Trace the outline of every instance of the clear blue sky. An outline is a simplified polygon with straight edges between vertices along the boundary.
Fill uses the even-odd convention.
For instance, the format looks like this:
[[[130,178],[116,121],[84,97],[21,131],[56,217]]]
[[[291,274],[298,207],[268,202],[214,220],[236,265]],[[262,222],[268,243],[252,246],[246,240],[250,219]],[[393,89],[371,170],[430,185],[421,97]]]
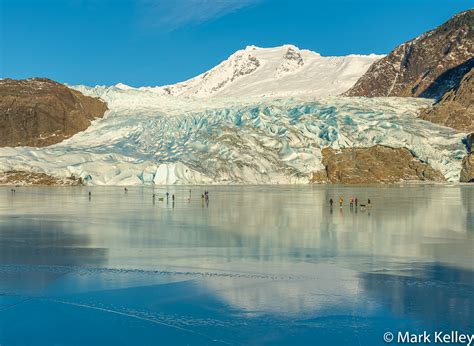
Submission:
[[[235,51],[251,44],[267,47],[289,43],[327,55],[387,53],[397,45],[441,24],[456,13],[473,7],[473,1],[454,0],[116,0],[0,0],[0,77],[23,78],[37,76],[48,77],[61,82],[90,85],[124,83],[135,86],[168,84],[187,79],[207,70],[226,58]]]

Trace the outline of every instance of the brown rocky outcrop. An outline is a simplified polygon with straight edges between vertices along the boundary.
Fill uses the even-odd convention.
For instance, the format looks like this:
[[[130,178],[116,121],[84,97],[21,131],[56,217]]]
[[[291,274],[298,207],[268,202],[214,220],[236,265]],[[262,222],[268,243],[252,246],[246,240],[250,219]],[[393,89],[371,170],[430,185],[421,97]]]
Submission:
[[[49,186],[64,185],[82,185],[82,178],[71,177],[63,178],[58,177],[54,177],[44,173],[31,172],[19,171],[9,171],[0,173],[0,185],[45,185]]]
[[[442,25],[422,35],[395,48],[389,55],[374,63],[352,88],[343,95],[350,96],[366,96],[370,97],[385,96],[418,96],[438,99],[454,86],[457,73],[452,70],[461,65],[473,57],[474,47],[474,10],[469,10],[458,14]]]
[[[380,145],[376,145],[368,148],[346,148],[339,150],[328,148],[322,150],[322,162],[326,169],[313,173],[312,182],[317,183],[369,184],[370,183],[394,183],[406,181],[445,181],[444,176],[438,171],[414,157],[414,156],[407,148],[392,148]]]
[[[423,119],[449,127],[453,128],[461,132],[474,132],[474,59],[470,59],[468,66],[468,72],[463,77],[459,84],[449,91],[435,104],[433,108],[427,109],[422,111],[420,117]]]
[[[467,155],[464,157],[460,174],[460,182],[474,182],[474,156],[473,151],[474,137],[474,133],[470,133],[472,134],[467,135],[466,141],[467,151]]]
[[[99,99],[83,95],[78,91],[69,88],[61,84],[45,78],[31,78],[33,79],[20,80],[6,79],[0,80],[0,147],[31,146],[39,147],[58,143],[89,127],[92,120],[102,117],[107,109],[107,105]]]
[[[474,156],[473,154],[469,154],[464,157],[462,164],[462,167],[460,175],[460,182],[474,182]]]

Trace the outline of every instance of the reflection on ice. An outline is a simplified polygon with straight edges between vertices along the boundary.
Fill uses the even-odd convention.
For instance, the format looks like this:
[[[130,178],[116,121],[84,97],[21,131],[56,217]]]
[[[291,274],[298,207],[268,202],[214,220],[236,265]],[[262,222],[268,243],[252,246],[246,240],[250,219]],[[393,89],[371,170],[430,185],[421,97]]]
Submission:
[[[242,310],[255,316],[266,314],[275,314],[281,316],[296,316],[300,318],[304,316],[336,315],[347,309],[352,311],[358,307],[362,292],[359,291],[360,281],[357,272],[328,264],[310,265],[302,263],[289,265],[281,264],[279,270],[292,273],[290,277],[277,279],[250,278],[238,279],[229,277],[207,280],[202,284],[216,296],[236,309]],[[370,308],[365,305],[364,310]]]
[[[31,311],[40,314],[46,323],[64,323],[64,335],[57,339],[79,342],[71,331],[73,321],[100,320],[105,316],[104,328],[114,334],[107,342],[128,338],[145,343],[154,332],[186,343],[193,339],[265,343],[269,340],[285,344],[293,334],[302,343],[327,337],[322,332],[330,333],[332,342],[351,343],[361,339],[363,344],[375,344],[388,326],[393,329],[416,325],[422,328],[473,327],[474,274],[472,205],[474,190],[472,186],[444,186],[412,185],[377,187],[321,186],[256,186],[192,188],[192,199],[188,201],[190,187],[148,188],[130,188],[126,194],[119,188],[18,188],[15,197],[0,187],[0,326],[0,344],[38,323]],[[356,195],[360,201],[372,200],[372,209],[329,207],[328,200],[341,195],[347,199]],[[103,331],[79,321],[90,331],[87,341],[98,340]],[[51,343],[46,329],[31,331],[44,344]],[[114,331],[124,318],[129,328],[128,336]],[[209,207],[202,203],[200,190],[209,190]],[[168,192],[175,195],[175,203],[158,200]],[[66,309],[71,322],[58,321]]]
[[[377,301],[379,306],[385,306],[394,314],[400,316],[408,316],[425,319],[432,323],[436,323],[441,317],[457,328],[472,328],[472,314],[474,310],[474,271],[431,265],[418,268],[420,277],[403,273],[406,275],[389,275],[381,273],[367,273],[361,274],[361,283],[365,292],[370,296],[372,301]]]

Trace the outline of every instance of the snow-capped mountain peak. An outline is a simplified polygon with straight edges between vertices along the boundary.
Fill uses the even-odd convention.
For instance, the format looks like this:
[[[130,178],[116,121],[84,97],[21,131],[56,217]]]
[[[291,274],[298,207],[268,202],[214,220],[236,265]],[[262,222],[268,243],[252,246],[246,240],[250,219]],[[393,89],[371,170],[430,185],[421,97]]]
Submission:
[[[123,83],[118,83],[114,85],[114,87],[122,90],[130,90],[134,89],[134,88]]]
[[[293,46],[289,46],[286,51],[285,55],[284,55],[282,60],[277,69],[275,75],[276,78],[280,78],[286,74],[291,73],[297,70],[304,65],[304,61],[302,56],[298,48]]]
[[[237,51],[212,69],[186,81],[171,85],[156,87],[145,87],[139,89],[152,91],[161,95],[208,97],[218,96],[222,97],[269,96],[292,96],[299,95],[322,96],[337,95],[350,88],[372,63],[383,56],[377,55],[353,55],[338,57],[324,57],[313,51],[300,49],[296,46],[287,44],[282,46],[270,48],[263,48],[251,45]]]

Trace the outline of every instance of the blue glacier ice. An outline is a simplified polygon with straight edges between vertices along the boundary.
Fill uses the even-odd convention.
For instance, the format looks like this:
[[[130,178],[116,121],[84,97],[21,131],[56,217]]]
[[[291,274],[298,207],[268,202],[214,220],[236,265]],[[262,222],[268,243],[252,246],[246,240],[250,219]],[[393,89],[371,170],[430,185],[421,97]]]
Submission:
[[[407,147],[417,157],[443,173],[449,181],[458,181],[462,158],[465,154],[464,135],[451,129],[418,119],[419,108],[429,106],[432,101],[408,98],[349,98],[337,97],[317,99],[305,98],[290,98],[200,99],[160,96],[150,91],[97,87],[76,87],[87,95],[99,97],[108,102],[109,108],[104,118],[95,121],[88,129],[61,143],[44,148],[0,148],[0,170],[29,170],[64,176],[80,176],[93,185],[181,184],[269,183],[307,183],[314,172],[323,168],[321,161],[321,149],[325,147],[339,148],[364,147],[380,144],[392,147]]]

